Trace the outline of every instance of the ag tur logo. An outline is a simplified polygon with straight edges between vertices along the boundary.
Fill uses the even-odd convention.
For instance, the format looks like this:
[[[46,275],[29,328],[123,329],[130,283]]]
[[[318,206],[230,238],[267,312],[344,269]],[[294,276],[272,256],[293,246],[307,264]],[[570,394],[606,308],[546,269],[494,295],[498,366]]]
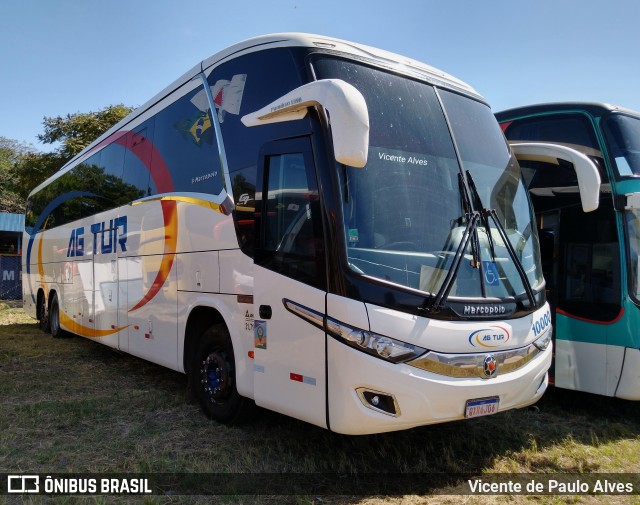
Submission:
[[[114,219],[110,219],[108,223],[106,221],[90,225],[91,234],[93,234],[93,254],[108,254],[116,251],[118,245],[122,252],[126,252],[127,232],[127,215]],[[85,227],[79,227],[71,231],[67,252],[67,257],[73,257],[84,256],[85,248],[84,237],[85,231]],[[100,242],[100,247],[97,246]]]
[[[488,348],[493,348],[502,346],[510,340],[510,333],[508,329],[500,326],[490,326],[490,327],[477,330],[471,333],[469,337],[469,343],[474,347],[478,346]]]

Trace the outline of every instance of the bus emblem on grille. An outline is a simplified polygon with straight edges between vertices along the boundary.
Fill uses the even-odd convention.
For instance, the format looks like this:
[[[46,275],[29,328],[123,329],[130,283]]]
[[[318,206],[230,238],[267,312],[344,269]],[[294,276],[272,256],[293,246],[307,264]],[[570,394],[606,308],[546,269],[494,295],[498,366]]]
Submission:
[[[494,356],[490,354],[485,357],[484,362],[483,369],[484,367],[484,373],[486,378],[490,378],[496,376],[498,369],[498,365],[496,360]]]

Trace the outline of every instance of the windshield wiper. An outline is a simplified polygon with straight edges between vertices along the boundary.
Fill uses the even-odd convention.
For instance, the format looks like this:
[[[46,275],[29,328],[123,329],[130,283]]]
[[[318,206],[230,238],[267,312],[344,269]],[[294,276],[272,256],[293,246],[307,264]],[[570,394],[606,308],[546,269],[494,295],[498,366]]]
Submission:
[[[471,217],[475,212],[470,198],[464,182],[463,176],[460,172],[458,175],[459,189],[466,218],[468,223]],[[481,262],[480,249],[479,241],[476,233],[473,233],[471,237],[472,260],[471,265],[476,268],[480,266]]]
[[[477,230],[478,224],[481,220],[485,229],[492,258],[495,262],[496,257],[494,241],[491,234],[490,219],[494,222],[500,236],[514,264],[523,284],[528,299],[532,307],[535,306],[535,295],[525,271],[515,251],[508,238],[507,233],[498,216],[495,209],[484,208],[480,198],[474,181],[469,171],[467,171],[468,186],[473,198],[473,206],[461,176],[459,176],[459,184],[463,207],[467,223],[458,247],[446,276],[440,288],[434,297],[426,301],[419,309],[426,312],[435,312],[439,310],[444,302],[448,297],[458,273],[465,251],[471,240],[472,258],[471,266],[479,268],[482,277],[483,271],[481,263],[480,248]],[[481,284],[483,297],[486,297],[486,288],[483,278]]]
[[[476,208],[481,209],[481,216],[486,233],[493,260],[495,261],[496,256],[489,222],[489,217],[493,220],[504,244],[507,251],[512,260],[521,279],[531,306],[535,307],[535,297],[531,285],[524,269],[511,243],[508,238],[507,233],[498,216],[495,209],[484,208],[480,198],[473,178],[470,172],[467,170],[467,180]]]
[[[417,308],[426,312],[435,312],[439,310],[442,305],[442,302],[448,298],[451,289],[460,267],[465,251],[471,239],[473,248],[473,236],[477,237],[476,229],[481,215],[476,211],[466,214],[467,223],[458,247],[454,256],[450,267],[440,288],[434,297],[425,303],[422,307]]]
[[[466,219],[466,225],[458,246],[444,280],[437,292],[433,297],[425,301],[425,303],[417,309],[426,312],[437,312],[448,297],[458,273],[467,246],[471,240],[472,259],[471,264],[475,268],[481,264],[480,249],[476,231],[478,222],[481,217],[479,212],[473,210],[473,206],[461,172],[458,177],[459,192],[461,197],[464,215],[459,218],[460,224]]]
[[[492,259],[495,261],[496,257],[494,244],[492,236],[490,232],[489,219],[486,210],[483,205],[476,187],[475,182],[471,175],[469,171],[466,171],[468,186],[472,194],[475,209],[481,209],[481,215],[482,223],[485,229],[490,250]]]
[[[521,263],[511,243],[508,238],[507,234],[495,210],[496,209],[484,209],[483,212],[490,216],[491,216],[510,256],[514,262],[515,267],[519,274],[523,283],[527,296],[532,307],[536,306],[535,297],[531,284]]]

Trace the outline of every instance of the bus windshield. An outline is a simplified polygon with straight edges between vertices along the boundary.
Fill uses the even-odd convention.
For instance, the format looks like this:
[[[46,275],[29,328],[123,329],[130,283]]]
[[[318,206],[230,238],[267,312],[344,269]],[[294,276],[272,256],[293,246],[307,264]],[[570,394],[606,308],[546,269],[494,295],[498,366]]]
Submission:
[[[619,176],[640,176],[640,119],[633,117],[620,114],[611,114],[604,122],[604,130],[607,137],[608,145],[611,151],[611,156],[614,161]]]
[[[478,101],[424,83],[347,60],[323,56],[313,60],[317,78],[340,78],[352,84],[365,96],[370,116],[370,144],[367,165],[361,169],[346,167],[340,171],[343,207],[344,228],[349,266],[357,273],[428,293],[438,292],[454,262],[457,249],[468,230],[470,210],[494,209],[502,229],[489,219],[480,220],[467,245],[449,294],[458,297],[517,297],[525,294],[525,285],[514,263],[514,256],[520,262],[533,289],[539,289],[543,283],[538,252],[538,238],[528,197],[517,162],[511,157],[502,133],[489,108]],[[515,253],[510,255],[502,237],[507,237]],[[463,189],[474,185],[473,196]]]

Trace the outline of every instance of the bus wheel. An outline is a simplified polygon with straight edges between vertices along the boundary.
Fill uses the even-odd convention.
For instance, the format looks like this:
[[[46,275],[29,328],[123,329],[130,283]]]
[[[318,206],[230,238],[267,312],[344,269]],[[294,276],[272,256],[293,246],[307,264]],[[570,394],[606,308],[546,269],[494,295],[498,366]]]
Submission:
[[[38,301],[37,312],[40,330],[46,333],[50,333],[50,322],[49,315],[47,310],[46,301],[44,294],[38,297]]]
[[[54,338],[59,338],[63,336],[63,331],[60,326],[60,319],[58,299],[57,294],[53,293],[49,313],[49,321],[50,329],[51,333]]]
[[[204,332],[200,338],[190,366],[191,386],[193,394],[199,401],[206,415],[213,420],[227,424],[233,424],[242,421],[249,407],[249,400],[239,395],[236,385],[236,374],[234,352],[230,337],[224,325],[216,324]]]

